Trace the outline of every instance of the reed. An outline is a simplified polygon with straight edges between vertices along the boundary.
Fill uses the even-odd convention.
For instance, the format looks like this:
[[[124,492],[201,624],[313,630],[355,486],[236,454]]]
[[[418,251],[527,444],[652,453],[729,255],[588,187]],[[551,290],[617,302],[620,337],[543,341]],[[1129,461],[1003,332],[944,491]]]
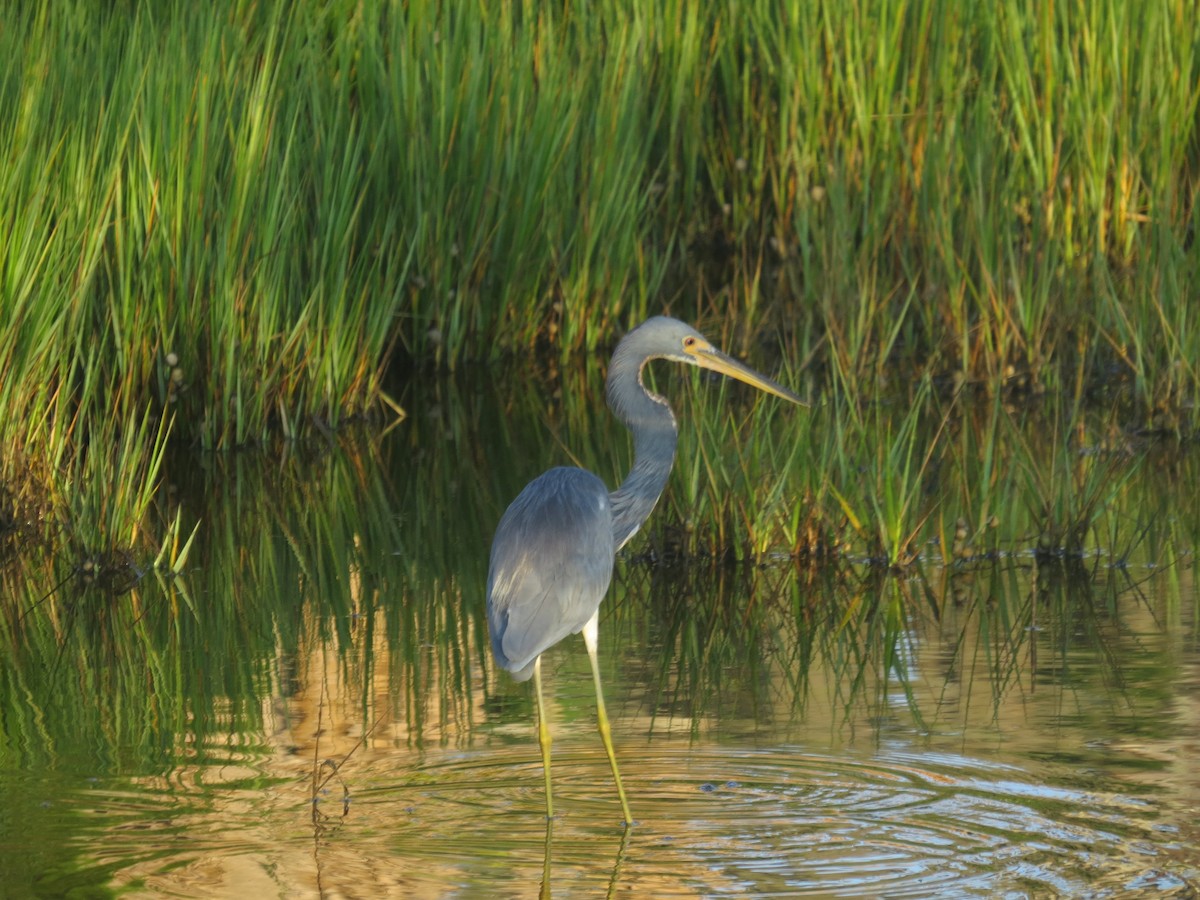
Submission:
[[[1040,416],[992,397],[976,404],[914,388],[920,407],[900,402],[853,412],[821,406],[782,418],[736,384],[709,384],[666,366],[656,373],[685,422],[679,468],[646,537],[622,554],[602,609],[604,661],[630,708],[643,711],[652,729],[734,727],[802,719],[808,706],[833,711],[837,723],[899,716],[926,730],[994,717],[1040,676],[1078,663],[1080,649],[1109,666],[1129,662],[1107,646],[1144,604],[1174,641],[1193,616],[1194,591],[1184,562],[1193,555],[1200,513],[1178,502],[1178,486],[1194,476],[1194,459],[1174,454],[1172,466],[1136,465],[1103,420],[1045,400]],[[70,769],[80,748],[92,748],[82,770],[159,775],[185,759],[196,766],[274,753],[273,745],[231,743],[230,735],[258,735],[278,727],[263,719],[279,703],[311,711],[319,694],[352,709],[369,740],[420,748],[424,743],[514,739],[502,704],[525,694],[493,668],[483,612],[488,542],[502,507],[529,475],[569,455],[601,473],[619,465],[623,434],[575,380],[596,381],[564,369],[558,399],[551,380],[507,392],[504,378],[414,383],[396,398],[414,412],[406,426],[383,438],[371,428],[343,429],[330,443],[302,442],[269,466],[251,454],[165,453],[159,471],[179,489],[154,497],[138,550],[151,557],[165,546],[161,565],[137,578],[105,578],[37,547],[0,566],[0,762]],[[844,514],[838,494],[866,526],[836,533],[848,548],[810,565],[810,557],[781,558],[781,538],[797,514],[836,528]],[[672,566],[646,553],[674,529],[698,458],[697,493],[708,496]],[[1058,523],[1085,520],[1082,553],[1039,550],[1044,500]],[[587,661],[576,645],[553,651],[562,680],[588,687]],[[960,555],[939,547],[940,518],[972,522]],[[914,667],[913,642],[946,640],[944,665]],[[884,535],[911,536],[915,557],[881,564]],[[977,710],[956,706],[974,678],[990,684],[992,702]],[[837,433],[825,424],[857,415],[859,431]],[[1176,670],[1147,649],[1163,679]],[[877,453],[912,465],[875,467]],[[722,470],[735,473],[725,493],[717,494]],[[763,445],[746,436],[765,425]],[[1057,473],[1042,483],[1028,470]],[[883,504],[886,491],[909,503]]]
[[[610,344],[614,333],[666,305],[683,317],[721,323],[726,345],[746,353],[765,337],[838,394],[868,404],[894,390],[898,372],[1006,392],[1097,395],[1122,407],[1124,424],[1180,435],[1194,431],[1200,342],[1191,309],[1198,262],[1187,243],[1196,229],[1200,23],[1185,3],[1118,0],[1048,6],[1024,0],[966,7],[947,0],[716,4],[602,2],[578,9],[538,1],[471,8],[435,2],[238,3],[216,7],[129,1],[102,7],[83,2],[13,9],[0,37],[0,256],[2,261],[0,478],[16,496],[35,486],[88,546],[129,545],[167,444],[229,450],[322,431],[398,408],[381,386],[394,361],[452,368],[547,349],[560,360]],[[690,487],[755,483],[753,506],[719,518],[718,541],[762,553],[761,522],[791,519],[748,447],[728,468],[690,472]],[[897,555],[906,501],[888,498],[886,555]],[[825,508],[826,484],[813,479],[793,489]],[[141,488],[109,496],[123,471]],[[837,534],[836,514],[808,532]]]

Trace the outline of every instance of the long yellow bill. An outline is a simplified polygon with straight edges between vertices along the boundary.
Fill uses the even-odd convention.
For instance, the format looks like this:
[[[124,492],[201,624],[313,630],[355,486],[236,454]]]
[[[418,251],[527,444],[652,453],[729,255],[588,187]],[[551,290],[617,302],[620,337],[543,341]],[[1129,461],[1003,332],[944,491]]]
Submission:
[[[791,391],[705,342],[698,341],[695,345],[685,349],[695,364],[731,377],[755,387],[765,392],[805,407],[809,405]]]

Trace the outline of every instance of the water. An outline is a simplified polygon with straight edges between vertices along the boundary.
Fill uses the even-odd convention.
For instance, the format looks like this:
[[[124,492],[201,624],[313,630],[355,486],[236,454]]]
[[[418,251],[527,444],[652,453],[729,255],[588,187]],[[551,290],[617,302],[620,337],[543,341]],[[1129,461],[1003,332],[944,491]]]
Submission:
[[[578,638],[555,650],[545,661],[556,740],[553,775],[558,814],[550,832],[545,821],[541,768],[526,690],[481,665],[470,665],[465,686],[434,662],[425,688],[399,704],[383,623],[374,631],[375,677],[361,680],[366,622],[356,623],[351,654],[322,637],[314,621],[302,655],[285,661],[260,687],[260,718],[217,709],[203,736],[183,733],[177,752],[158,756],[118,746],[115,760],[84,749],[49,766],[4,772],[6,882],[61,896],[70,885],[101,884],[139,896],[384,896],[529,895],[546,884],[561,896],[1025,896],[1187,896],[1200,875],[1195,807],[1200,788],[1192,762],[1200,737],[1196,703],[1200,658],[1193,647],[1178,654],[1178,669],[1152,682],[1132,685],[1130,676],[1161,653],[1164,633],[1149,614],[1132,616],[1116,645],[1079,647],[1063,655],[1042,644],[1045,666],[1020,685],[1000,684],[985,667],[962,679],[960,642],[941,639],[956,629],[928,623],[907,631],[909,684],[887,675],[856,692],[836,658],[809,665],[801,699],[784,657],[767,647],[756,665],[726,661],[719,686],[690,683],[686,663],[649,637],[634,642],[626,622],[646,622],[656,600],[676,586],[667,578],[643,596],[634,577],[617,596],[605,667],[618,748],[637,827],[625,837],[605,758],[594,730],[590,680]],[[629,660],[665,659],[665,667],[634,667]],[[721,701],[685,709],[708,691]],[[324,783],[312,803],[314,773]]]
[[[543,661],[554,732],[555,819],[547,824],[531,693],[490,664],[481,593],[491,526],[527,475],[563,457],[553,440],[538,440],[540,418],[507,426],[484,391],[417,403],[412,421],[388,434],[328,448],[306,447],[281,463],[231,456],[176,466],[184,508],[207,523],[182,580],[147,578],[119,596],[68,580],[52,612],[8,618],[0,690],[0,892],[10,896],[514,896],[1183,897],[1200,890],[1200,646],[1191,560],[1164,567],[1135,555],[1113,565],[1101,553],[1083,565],[1042,562],[1023,549],[945,570],[931,556],[919,573],[884,575],[861,563],[815,571],[783,561],[765,566],[654,566],[632,555],[621,561],[601,626],[602,665],[619,758],[637,827],[626,833],[595,723],[590,671],[578,637],[552,650]],[[54,561],[42,582],[6,587],[27,610],[62,573]],[[535,435],[530,453],[480,450],[508,430]],[[925,592],[949,599],[933,611]]]

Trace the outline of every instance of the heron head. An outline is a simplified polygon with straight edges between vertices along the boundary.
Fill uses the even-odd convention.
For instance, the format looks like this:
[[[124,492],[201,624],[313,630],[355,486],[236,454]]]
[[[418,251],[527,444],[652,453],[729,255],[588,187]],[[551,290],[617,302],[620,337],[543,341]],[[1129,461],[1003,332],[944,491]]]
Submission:
[[[671,351],[663,355],[670,359],[715,371],[743,382],[765,392],[803,406],[809,406],[792,391],[721,351],[696,330],[681,323],[677,323],[681,328],[675,338],[675,344]]]

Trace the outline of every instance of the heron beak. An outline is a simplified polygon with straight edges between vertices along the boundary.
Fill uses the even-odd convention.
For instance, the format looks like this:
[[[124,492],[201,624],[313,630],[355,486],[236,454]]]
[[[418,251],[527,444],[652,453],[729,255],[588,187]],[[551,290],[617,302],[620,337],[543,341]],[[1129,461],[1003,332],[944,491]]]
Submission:
[[[805,407],[810,406],[794,393],[776,382],[757,372],[712,346],[697,342],[698,346],[686,350],[695,364],[720,373],[748,384],[760,390]]]

